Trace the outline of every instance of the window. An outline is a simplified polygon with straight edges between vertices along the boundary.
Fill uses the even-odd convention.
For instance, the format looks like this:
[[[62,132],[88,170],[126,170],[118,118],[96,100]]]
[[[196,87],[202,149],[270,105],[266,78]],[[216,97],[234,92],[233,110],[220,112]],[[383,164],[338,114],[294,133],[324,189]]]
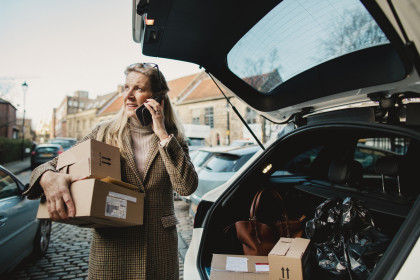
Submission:
[[[213,107],[207,107],[209,108],[205,108],[205,119],[204,117],[205,125],[211,126],[209,127],[214,128],[214,122]]]
[[[307,173],[313,162],[318,155],[320,153],[324,146],[317,146],[315,147],[303,152],[296,156],[287,163],[280,169],[275,172],[274,172],[272,176],[276,176],[289,175],[295,174],[296,175],[303,174]]]
[[[255,153],[256,152],[252,152],[248,154],[239,155],[229,154],[217,154],[210,158],[209,160],[204,166],[205,169],[211,172],[235,172],[239,170]]]
[[[193,117],[192,120],[192,124],[200,124],[200,118],[198,117]]]
[[[195,167],[200,167],[204,164],[211,154],[211,152],[205,151],[197,151],[197,152],[193,160],[192,161]]]
[[[387,38],[361,3],[357,0],[342,0],[338,1],[324,0],[313,1],[307,0],[299,1],[286,0],[282,1],[241,38],[228,54],[227,61],[230,70],[247,83],[262,93],[268,93],[282,83],[307,70],[325,62],[355,51],[389,43]]]
[[[403,155],[406,153],[408,146],[408,140],[400,138],[368,138],[366,139],[360,139],[358,142],[357,147],[354,154],[354,159],[361,163],[365,174],[377,174],[374,170],[374,165],[378,159],[387,156],[394,156]]]
[[[253,124],[257,123],[257,113],[249,107],[247,107],[246,110],[245,119],[248,124]]]
[[[19,192],[17,184],[13,178],[9,175],[1,170],[0,171],[0,198],[4,198],[12,196],[19,195]]]

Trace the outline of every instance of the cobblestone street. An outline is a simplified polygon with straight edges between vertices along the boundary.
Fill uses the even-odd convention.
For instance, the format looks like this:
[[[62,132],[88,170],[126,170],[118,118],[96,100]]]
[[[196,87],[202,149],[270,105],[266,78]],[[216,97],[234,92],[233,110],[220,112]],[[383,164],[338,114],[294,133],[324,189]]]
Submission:
[[[57,223],[53,223],[51,238],[51,242],[47,254],[43,259],[39,260],[28,259],[24,261],[9,275],[9,279],[50,279],[86,279],[87,275],[89,252],[91,237],[91,229],[81,228],[71,225]],[[188,214],[188,204],[181,200],[174,200],[176,215],[179,221],[178,227],[179,246],[180,279],[183,279],[183,263],[186,252],[191,241],[192,227],[192,221]]]

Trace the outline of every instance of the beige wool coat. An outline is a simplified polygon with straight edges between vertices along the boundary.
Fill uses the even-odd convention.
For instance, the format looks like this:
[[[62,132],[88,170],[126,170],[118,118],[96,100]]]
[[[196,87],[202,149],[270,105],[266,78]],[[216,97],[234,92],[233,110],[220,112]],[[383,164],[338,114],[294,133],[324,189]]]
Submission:
[[[176,229],[177,220],[175,216],[173,200],[173,190],[181,195],[189,195],[196,190],[198,182],[197,174],[190,160],[187,146],[185,142],[179,143],[174,136],[164,147],[160,147],[158,137],[154,135],[146,161],[144,179],[142,180],[135,162],[134,154],[131,153],[127,159],[121,157],[121,169],[122,181],[138,186],[138,191],[145,193],[144,225],[140,226],[117,228],[108,228],[94,229],[89,261],[89,279],[151,279],[162,280],[179,279],[178,240]],[[30,183],[30,187],[25,194],[31,199],[35,199],[43,196],[43,192],[39,182],[41,175],[48,170],[55,170],[56,164],[56,159],[40,166],[33,171]],[[122,139],[128,151],[133,151],[131,137],[128,132]],[[97,128],[81,141],[91,138],[96,139]]]

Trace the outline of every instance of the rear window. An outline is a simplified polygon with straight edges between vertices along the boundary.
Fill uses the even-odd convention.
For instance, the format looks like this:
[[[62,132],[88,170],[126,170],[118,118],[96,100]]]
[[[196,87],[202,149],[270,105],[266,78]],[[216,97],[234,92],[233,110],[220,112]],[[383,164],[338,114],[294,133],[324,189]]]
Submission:
[[[74,145],[74,143],[69,141],[52,140],[51,140],[48,142],[52,144],[57,144],[62,146],[62,147],[66,149],[69,148]]]
[[[192,162],[193,162],[194,166],[199,167],[201,167],[205,162],[207,160],[210,153],[211,152],[205,151],[197,151],[196,156],[195,154],[194,158]]]
[[[36,148],[36,152],[41,153],[53,153],[58,151],[60,149],[57,147],[38,147],[40,148]]]
[[[241,156],[233,155],[229,155],[225,154],[221,155],[215,155],[211,158],[209,160],[205,166],[204,166],[207,170],[215,172],[235,172],[239,170],[252,156],[254,153],[250,154],[245,154]]]
[[[228,54],[227,59],[228,66],[233,73],[257,90],[263,93],[269,93],[280,84],[313,67],[348,53],[375,46],[389,43],[387,38],[361,3],[357,0],[342,0],[338,1],[322,0],[315,1],[309,0],[300,1],[290,0],[284,0],[262,19],[247,33],[237,43]]]

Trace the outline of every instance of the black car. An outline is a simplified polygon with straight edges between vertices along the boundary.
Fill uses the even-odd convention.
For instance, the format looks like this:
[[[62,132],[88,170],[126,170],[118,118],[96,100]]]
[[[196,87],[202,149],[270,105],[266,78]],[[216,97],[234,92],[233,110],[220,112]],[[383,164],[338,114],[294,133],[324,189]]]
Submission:
[[[61,138],[56,138],[48,140],[48,143],[51,144],[57,144],[62,146],[64,150],[65,151],[69,149],[77,143],[76,139],[72,138],[71,138],[59,137]]]
[[[35,147],[31,154],[31,167],[32,171],[34,169],[41,164],[47,162],[56,157],[64,151],[63,147],[61,145],[57,144],[39,144],[39,145]]]
[[[372,253],[365,238],[350,239],[345,233],[358,232],[358,223],[349,223],[345,231],[327,231],[312,240],[311,269],[310,279],[330,279],[338,276],[344,279],[418,279],[420,223],[420,189],[418,177],[420,165],[420,59],[418,48],[420,44],[420,1],[339,0],[297,1],[293,0],[241,1],[183,1],[169,0],[164,2],[140,0],[133,3],[133,39],[141,44],[143,55],[188,61],[200,65],[221,88],[226,88],[268,120],[285,125],[274,142],[235,177],[226,188],[218,193],[217,199],[203,196],[195,216],[193,237],[184,263],[184,279],[209,279],[213,254],[242,255],[242,249],[225,230],[237,221],[247,221],[250,217],[250,206],[256,192],[264,187],[272,187],[283,196],[285,209],[291,219],[306,216],[306,229],[312,229],[310,221],[323,214],[315,211],[330,199],[357,202],[375,222],[371,226],[389,240],[376,252],[374,260],[353,246],[359,246]],[[336,251],[343,249],[339,258],[312,247],[328,237],[330,232],[337,233]],[[375,149],[388,151],[361,162],[358,155],[362,145]],[[311,230],[306,230],[304,237],[311,238]]]

